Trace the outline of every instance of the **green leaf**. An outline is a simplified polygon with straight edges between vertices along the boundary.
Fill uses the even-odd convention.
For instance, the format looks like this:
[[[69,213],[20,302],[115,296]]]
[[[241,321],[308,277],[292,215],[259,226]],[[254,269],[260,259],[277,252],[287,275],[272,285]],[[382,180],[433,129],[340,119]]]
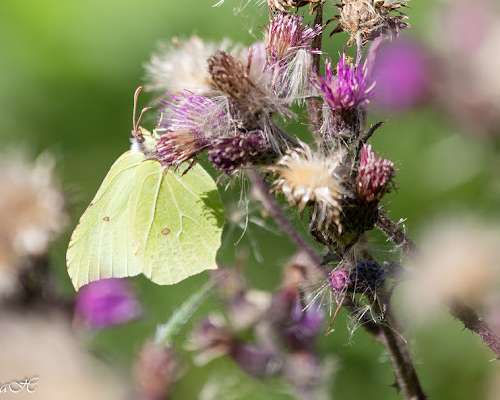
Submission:
[[[222,204],[215,183],[208,173],[198,164],[184,174],[163,168],[157,161],[149,160],[139,151],[127,151],[113,164],[92,202],[82,216],[71,238],[67,254],[68,271],[76,290],[88,283],[102,278],[135,276],[142,273],[157,284],[173,284],[203,271],[216,268],[216,255],[221,243],[223,220]]]

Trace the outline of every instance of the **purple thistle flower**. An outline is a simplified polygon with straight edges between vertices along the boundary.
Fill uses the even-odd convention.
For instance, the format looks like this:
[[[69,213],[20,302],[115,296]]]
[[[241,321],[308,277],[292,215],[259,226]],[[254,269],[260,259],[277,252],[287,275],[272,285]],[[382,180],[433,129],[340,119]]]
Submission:
[[[283,335],[287,343],[294,349],[310,349],[314,343],[315,339],[321,330],[324,319],[324,315],[320,307],[313,305],[305,309],[302,303],[297,299],[294,304],[289,317],[289,325],[284,329]]]
[[[177,131],[190,131],[199,135],[203,135],[207,131],[213,132],[214,131],[218,132],[222,129],[229,129],[231,121],[228,111],[227,100],[219,98],[209,98],[204,96],[198,95],[186,90],[180,94],[171,96],[169,100],[163,102],[163,107],[157,129],[159,133]]]
[[[247,134],[238,134],[234,136],[217,139],[211,148],[208,153],[209,160],[213,163],[215,167],[229,175],[239,168],[250,162],[254,162],[261,157],[271,149],[264,136],[261,131],[255,131]]]
[[[264,377],[272,375],[276,373],[279,365],[274,352],[254,344],[248,344],[236,341],[231,348],[230,353],[231,358],[236,362],[241,369],[250,375],[256,377]]]
[[[209,142],[207,138],[196,134],[190,131],[178,131],[176,132],[168,132],[162,135],[158,141],[156,147],[156,159],[164,166],[178,166],[187,160],[191,159],[207,148]]]
[[[358,194],[365,202],[379,201],[389,188],[389,184],[395,174],[393,162],[390,161],[377,156],[370,145],[364,144],[360,153],[360,162],[357,179],[357,188]]]
[[[353,65],[348,61],[347,56],[343,53],[337,65],[335,74],[330,61],[326,62],[324,77],[318,76],[313,82],[318,89],[329,106],[334,111],[343,111],[352,109],[365,104],[369,103],[371,93],[375,85],[374,83],[369,83],[367,72],[366,63],[362,66],[358,65]]]
[[[226,99],[212,99],[185,91],[178,95],[173,95],[164,105],[158,125],[157,131],[160,135],[156,150],[157,158],[164,166],[177,166],[183,162],[189,160],[208,147],[211,137],[227,134],[233,128]]]
[[[271,21],[267,29],[266,36],[266,49],[268,62],[271,66],[293,56],[299,49],[311,50],[312,43],[315,37],[319,35],[322,31],[322,27],[319,25],[312,27],[303,24],[303,17],[298,15],[278,13]]]
[[[130,287],[126,281],[122,279],[105,279],[93,282],[81,288],[76,301],[75,314],[93,328],[103,328],[128,322],[139,317],[141,313],[141,308]]]
[[[373,101],[378,107],[390,110],[403,110],[414,106],[420,102],[428,92],[431,80],[429,66],[429,58],[426,52],[422,46],[416,42],[408,39],[402,39],[389,43],[379,50],[375,60],[373,71],[373,76],[377,84],[373,94]]]

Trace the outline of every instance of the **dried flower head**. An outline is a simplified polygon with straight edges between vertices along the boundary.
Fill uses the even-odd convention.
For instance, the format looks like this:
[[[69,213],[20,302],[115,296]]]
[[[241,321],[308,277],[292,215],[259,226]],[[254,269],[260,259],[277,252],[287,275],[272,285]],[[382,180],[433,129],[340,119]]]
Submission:
[[[218,169],[229,175],[233,173],[238,169],[252,163],[256,163],[265,160],[266,156],[272,154],[271,147],[261,131],[254,131],[246,134],[240,133],[233,136],[217,139],[208,152],[209,159],[214,165]]]
[[[265,120],[271,114],[276,112],[284,116],[291,116],[283,101],[276,96],[268,85],[270,80],[266,76],[255,81],[251,79],[250,74],[257,75],[256,68],[252,68],[254,49],[252,48],[247,54],[247,60],[246,64],[235,57],[225,52],[221,51],[209,58],[208,63],[208,68],[214,87],[230,97],[234,106],[232,110],[236,119],[240,119],[243,126],[249,130],[260,128],[267,134],[266,130],[262,125],[270,125]]]
[[[326,62],[324,77],[319,76],[314,79],[314,83],[322,95],[325,101],[333,111],[343,111],[352,109],[369,103],[370,95],[375,85],[374,83],[370,83],[368,78],[366,64],[362,65],[352,65],[347,56],[343,54],[338,62],[335,74],[330,61]]]
[[[391,181],[395,174],[393,162],[379,157],[372,149],[371,145],[364,144],[360,153],[360,161],[357,179],[356,183],[358,195],[366,202],[371,202],[380,200],[387,191],[389,190]]]
[[[268,2],[269,7],[274,10],[278,10],[284,12],[285,12],[290,8],[296,8],[304,6],[308,4],[317,4],[322,2],[324,0],[267,0]]]
[[[206,66],[206,60],[218,50],[224,50],[228,51],[232,48],[237,48],[237,46],[233,46],[229,40],[224,40],[219,43],[209,42],[205,42],[196,35],[186,40],[181,40],[175,39],[168,45],[163,45],[157,53],[153,55],[148,65],[146,65],[147,81],[146,89],[162,93],[178,93],[184,90],[189,90],[198,94],[206,94],[212,91],[212,87]]]
[[[408,27],[407,16],[400,10],[407,5],[407,1],[403,0],[343,0],[339,6],[340,10],[339,20],[341,29],[350,34],[350,42],[351,44],[359,38],[363,44],[371,40],[382,34],[389,34],[394,35],[399,33],[399,31]]]
[[[64,199],[53,175],[54,163],[49,156],[41,156],[33,163],[29,162],[19,154],[3,154],[0,161],[0,178],[2,182],[0,189],[0,219],[1,223],[0,236],[0,274],[5,275],[6,279],[13,273],[24,257],[41,255],[45,253],[49,244],[62,229],[66,222],[66,215],[64,211]]]
[[[141,308],[131,288],[124,279],[103,279],[91,283],[81,288],[78,294],[75,309],[76,316],[81,319],[92,328],[103,328],[128,322],[139,317],[141,313]]]
[[[313,205],[313,219],[315,226],[327,228],[333,224],[337,226],[338,231],[341,231],[340,219],[341,211],[341,201],[345,192],[339,174],[339,168],[342,158],[341,154],[326,156],[313,152],[309,146],[303,143],[300,148],[294,149],[281,158],[273,170],[278,176],[275,185],[275,189],[281,191],[286,197],[290,204],[297,206],[301,212],[307,205]]]
[[[266,32],[266,40],[267,68],[272,72],[272,81],[273,87],[277,95],[290,101],[302,99],[308,95],[310,91],[310,81],[312,66],[312,45],[314,38],[322,33],[322,27],[318,25],[314,27],[310,27],[304,24],[302,16],[282,13],[278,13],[271,21]]]

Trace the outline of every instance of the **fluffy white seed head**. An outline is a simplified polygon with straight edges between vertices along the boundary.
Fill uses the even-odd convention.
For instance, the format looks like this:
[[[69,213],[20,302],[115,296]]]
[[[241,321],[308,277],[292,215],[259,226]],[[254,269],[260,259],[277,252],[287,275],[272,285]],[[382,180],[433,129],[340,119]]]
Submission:
[[[174,39],[168,44],[161,45],[159,49],[152,57],[150,61],[146,66],[146,90],[155,91],[161,93],[178,93],[184,90],[188,90],[197,94],[205,94],[211,92],[212,88],[207,68],[207,59],[219,50],[229,51],[238,47],[233,45],[230,40],[225,39],[220,42],[206,42],[195,35],[190,38],[185,40]]]
[[[300,212],[308,205],[313,205],[313,223],[318,227],[327,228],[334,223],[341,232],[340,218],[341,212],[341,201],[345,193],[339,173],[340,164],[344,155],[340,153],[327,157],[313,152],[309,146],[302,144],[300,148],[291,151],[281,158],[273,170],[278,176],[275,185],[275,189],[281,191],[292,205],[297,206]]]

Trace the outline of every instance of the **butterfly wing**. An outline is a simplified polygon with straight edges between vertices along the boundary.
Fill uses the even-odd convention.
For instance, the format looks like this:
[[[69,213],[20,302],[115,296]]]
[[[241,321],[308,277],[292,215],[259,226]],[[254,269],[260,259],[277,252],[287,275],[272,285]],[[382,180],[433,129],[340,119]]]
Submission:
[[[102,278],[134,276],[142,273],[157,284],[172,284],[205,270],[216,268],[216,254],[221,242],[223,219],[222,206],[215,183],[200,165],[196,165],[184,175],[170,170],[164,170],[158,162],[146,159],[141,152],[131,151],[125,153],[114,163],[72,235],[67,253],[67,264],[70,277],[76,289],[88,283]]]
[[[139,152],[128,151],[116,160],[101,185],[96,195],[80,219],[79,223],[72,234],[67,253],[67,264],[70,277],[76,289],[90,282],[103,278],[133,276],[141,273],[141,264],[135,248],[131,245],[131,216],[135,211],[129,207],[131,194],[137,189],[138,183],[136,177],[140,166],[144,161],[144,155]]]
[[[173,284],[205,270],[216,268],[216,255],[221,243],[223,220],[222,204],[215,183],[208,173],[199,165],[195,165],[184,174],[171,169],[156,171],[158,163],[154,161],[146,161],[148,165],[144,180],[146,184],[140,198],[135,228],[143,247],[144,274],[154,282],[161,284]],[[157,179],[157,173],[162,174],[161,184]]]

